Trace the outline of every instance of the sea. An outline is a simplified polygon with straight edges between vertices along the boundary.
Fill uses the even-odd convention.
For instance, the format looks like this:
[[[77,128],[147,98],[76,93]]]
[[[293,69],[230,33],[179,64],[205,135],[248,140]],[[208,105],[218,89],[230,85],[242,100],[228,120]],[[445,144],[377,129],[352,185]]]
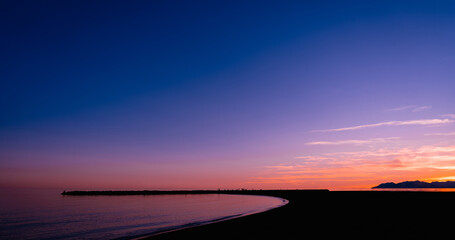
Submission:
[[[206,224],[218,221],[239,217],[264,211],[285,205],[287,200],[274,197],[250,195],[214,194],[158,195],[100,196],[62,196],[60,190],[51,189],[0,189],[0,239],[133,239],[156,234],[162,232]]]

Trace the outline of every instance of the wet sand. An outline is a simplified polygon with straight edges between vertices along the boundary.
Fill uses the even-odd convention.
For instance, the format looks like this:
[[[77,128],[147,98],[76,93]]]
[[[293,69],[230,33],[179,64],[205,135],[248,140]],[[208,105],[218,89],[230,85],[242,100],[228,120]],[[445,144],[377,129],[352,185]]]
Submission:
[[[289,200],[289,204],[269,211],[216,223],[169,232],[149,237],[146,239],[258,239],[262,238],[293,239],[429,239],[444,239],[452,235],[454,223],[455,205],[455,192],[421,192],[349,191],[316,191],[294,190],[278,190],[276,191],[246,191],[240,194],[255,194],[280,197]]]

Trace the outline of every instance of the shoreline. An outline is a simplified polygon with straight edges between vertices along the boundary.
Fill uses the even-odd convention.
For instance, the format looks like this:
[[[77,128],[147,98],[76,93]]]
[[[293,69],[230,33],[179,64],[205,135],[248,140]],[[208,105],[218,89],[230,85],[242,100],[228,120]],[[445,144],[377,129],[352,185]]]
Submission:
[[[247,190],[244,189],[240,190],[173,190],[169,191],[163,190],[121,190],[113,191],[109,190],[99,191],[64,191],[60,193],[64,197],[103,196],[135,196],[140,195],[142,196],[153,195],[209,195],[214,194],[231,195],[257,196],[271,198],[276,198],[280,202],[275,206],[270,206],[272,207],[254,209],[243,213],[221,217],[205,221],[192,222],[181,225],[171,226],[160,229],[155,229],[158,231],[154,231],[137,235],[133,235],[116,238],[114,239],[148,239],[157,236],[183,230],[217,223],[231,220],[248,216],[265,212],[288,205],[289,200],[270,194],[269,195],[267,190]],[[321,190],[325,192],[329,190]]]
[[[288,200],[288,204],[264,211],[206,223],[200,225],[192,226],[138,236],[130,236],[121,239],[188,239],[244,238],[268,238],[291,239],[297,236],[321,239],[343,238],[350,239],[441,239],[449,235],[453,229],[452,222],[448,221],[455,213],[453,206],[455,202],[455,191],[410,191],[406,189],[376,190],[366,190],[348,191],[310,190],[240,190],[218,191],[171,191],[175,194],[224,194],[257,195],[275,197]],[[139,194],[143,191],[135,191],[128,194]],[[165,191],[159,192],[166,195]]]
[[[455,212],[452,206],[455,201],[455,192],[426,192],[404,191],[324,191],[302,190],[263,190],[261,195],[279,197],[290,201],[286,205],[263,212],[222,221],[173,231],[146,237],[140,239],[188,239],[245,238],[270,238],[291,239],[297,237],[304,237],[320,239],[344,238],[349,239],[437,239],[451,234],[453,228],[452,222],[447,220],[451,218]]]
[[[177,226],[173,229],[165,230],[153,233],[140,235],[141,236],[134,236],[126,237],[126,239],[130,239],[137,240],[154,238],[155,237],[163,234],[167,234],[178,231],[197,227],[213,224],[220,222],[227,221],[248,216],[265,212],[282,207],[288,204],[289,200],[277,197],[264,195],[259,195],[261,196],[268,197],[272,197],[281,199],[283,202],[283,204],[278,206],[269,208],[264,210],[260,210],[239,214],[223,217],[217,219],[209,220],[211,221],[197,222],[191,223],[181,226]],[[238,194],[241,195],[248,195],[246,194]],[[213,194],[211,193],[206,193],[209,194]],[[222,194],[224,193],[220,193],[218,194]],[[118,239],[122,239],[124,238],[120,238]]]

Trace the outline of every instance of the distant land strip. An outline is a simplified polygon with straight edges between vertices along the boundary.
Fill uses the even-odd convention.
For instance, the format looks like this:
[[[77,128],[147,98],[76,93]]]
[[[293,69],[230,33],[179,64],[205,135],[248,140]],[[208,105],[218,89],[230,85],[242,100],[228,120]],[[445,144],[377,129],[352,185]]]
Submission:
[[[382,183],[377,186],[373,187],[373,189],[386,188],[455,188],[455,181],[438,182],[434,182],[428,183],[430,182],[416,181],[406,181],[404,182],[396,183],[392,182]]]
[[[131,190],[123,191],[125,190],[115,191],[109,191],[111,190],[103,191],[64,191],[60,194],[65,195],[73,196],[106,195],[156,195],[187,194],[244,194],[259,195],[268,193],[271,190],[252,190],[241,189],[237,190]],[[327,189],[312,189],[310,190],[294,190],[297,191],[309,191],[313,192],[330,191]],[[293,189],[288,191],[294,191]]]

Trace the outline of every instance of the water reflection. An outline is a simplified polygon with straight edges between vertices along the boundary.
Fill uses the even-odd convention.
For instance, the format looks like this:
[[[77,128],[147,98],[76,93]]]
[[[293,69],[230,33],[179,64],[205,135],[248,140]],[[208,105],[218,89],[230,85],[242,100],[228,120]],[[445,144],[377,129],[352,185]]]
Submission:
[[[283,205],[282,199],[272,197],[216,194],[127,196],[60,196],[59,191],[11,190],[3,190],[0,202],[0,239],[41,239],[45,238],[60,239],[77,239],[81,238],[90,239],[103,239],[146,234],[197,223],[203,223],[227,217],[231,217],[258,212]]]

